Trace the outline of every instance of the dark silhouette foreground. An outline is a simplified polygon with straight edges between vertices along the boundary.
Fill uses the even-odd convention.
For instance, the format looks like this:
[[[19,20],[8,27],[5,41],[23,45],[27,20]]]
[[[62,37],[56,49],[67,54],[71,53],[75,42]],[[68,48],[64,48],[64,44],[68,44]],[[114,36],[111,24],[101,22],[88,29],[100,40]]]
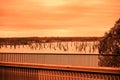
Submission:
[[[120,67],[120,18],[118,21],[117,20],[114,26],[115,27],[112,27],[108,33],[105,33],[105,35],[101,41],[100,42],[99,49],[99,53],[102,55],[98,58],[100,59],[99,65],[101,66],[112,67]],[[109,56],[104,56],[107,55]]]

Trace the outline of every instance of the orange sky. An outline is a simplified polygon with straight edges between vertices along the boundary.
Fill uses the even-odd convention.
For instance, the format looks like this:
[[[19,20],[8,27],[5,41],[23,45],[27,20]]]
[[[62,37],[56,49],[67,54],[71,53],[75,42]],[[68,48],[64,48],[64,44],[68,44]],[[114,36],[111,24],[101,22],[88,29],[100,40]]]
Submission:
[[[12,37],[31,36],[46,36],[44,37],[51,36],[49,37],[54,36],[101,36],[113,26],[115,21],[119,18],[120,18],[120,0],[0,0],[0,37]]]

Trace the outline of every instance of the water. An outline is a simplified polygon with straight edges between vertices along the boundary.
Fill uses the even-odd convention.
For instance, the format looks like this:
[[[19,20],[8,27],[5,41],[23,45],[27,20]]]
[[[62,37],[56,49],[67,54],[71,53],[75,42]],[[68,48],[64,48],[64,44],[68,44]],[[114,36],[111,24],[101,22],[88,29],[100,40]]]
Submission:
[[[99,45],[98,44],[97,40],[96,42],[92,42],[92,41],[90,42],[60,42],[44,43],[39,43],[41,44],[37,43],[33,43],[30,45],[20,45],[16,46],[12,45],[13,46],[9,45],[4,45],[0,48],[0,52],[5,52],[10,53],[8,52],[15,53],[61,53],[76,54],[98,54],[98,46],[95,45]]]

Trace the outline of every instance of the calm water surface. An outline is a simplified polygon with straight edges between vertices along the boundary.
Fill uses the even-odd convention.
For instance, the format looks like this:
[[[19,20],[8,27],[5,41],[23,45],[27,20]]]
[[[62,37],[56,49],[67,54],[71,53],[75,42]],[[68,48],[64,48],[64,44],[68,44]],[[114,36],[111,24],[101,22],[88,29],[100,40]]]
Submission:
[[[98,44],[97,40],[96,42],[85,42],[87,43],[81,42],[62,42],[59,44],[56,42],[54,42],[50,44],[48,43],[44,43],[41,45],[42,47],[37,46],[37,48],[35,44],[23,46],[23,45],[16,46],[14,49],[14,45],[11,49],[10,46],[11,45],[6,46],[2,46],[0,49],[0,52],[5,52],[10,53],[8,52],[15,53],[63,53],[74,54],[78,54],[76,53],[81,54],[98,54],[98,49],[99,48],[95,47],[94,51],[92,46],[95,44]],[[85,49],[80,50],[79,47],[80,49],[81,44],[84,44],[85,47],[86,45]],[[59,47],[60,46],[62,47]]]

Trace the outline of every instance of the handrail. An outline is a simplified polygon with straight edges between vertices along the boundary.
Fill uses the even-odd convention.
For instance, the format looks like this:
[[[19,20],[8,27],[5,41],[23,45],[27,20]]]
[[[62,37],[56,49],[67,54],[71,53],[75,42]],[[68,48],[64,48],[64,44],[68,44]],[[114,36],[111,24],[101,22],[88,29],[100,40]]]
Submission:
[[[27,52],[20,52],[22,53],[18,52],[0,52],[0,54],[28,54],[35,55],[33,54],[46,55],[92,55],[105,56],[120,56],[120,54],[103,54],[95,53],[97,54],[93,53],[29,53],[31,52],[25,53]]]
[[[76,66],[62,65],[52,65],[48,64],[50,65],[46,64],[36,64],[32,63],[34,64],[30,63],[20,63],[6,62],[0,62],[0,66],[9,67],[25,68],[38,69],[45,69],[49,70],[47,69],[52,70],[56,70],[71,71],[83,72],[87,72],[90,73],[88,72],[93,73],[108,74],[119,74],[120,76],[120,68],[105,67],[88,67]]]

